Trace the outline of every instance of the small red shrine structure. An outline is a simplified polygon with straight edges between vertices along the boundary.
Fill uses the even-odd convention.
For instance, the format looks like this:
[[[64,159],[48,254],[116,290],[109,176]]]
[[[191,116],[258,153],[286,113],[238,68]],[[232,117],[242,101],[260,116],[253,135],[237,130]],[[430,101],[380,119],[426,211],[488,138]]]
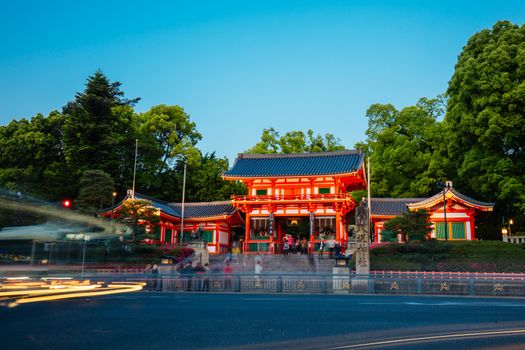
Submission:
[[[147,229],[156,237],[149,243],[172,245],[179,243],[186,242],[199,235],[202,240],[207,242],[209,253],[214,254],[226,253],[231,247],[232,227],[244,225],[244,221],[237,210],[232,206],[231,201],[204,202],[188,203],[184,203],[184,214],[183,235],[181,232],[182,204],[165,202],[151,197],[136,193],[133,199],[147,200],[151,202],[151,206],[156,208],[160,219],[158,223],[154,225],[148,225]],[[119,211],[126,201],[133,200],[132,192],[128,190],[128,194],[123,200],[113,207],[103,211],[100,215],[109,218],[117,218]]]
[[[224,179],[234,181],[242,181],[248,189],[248,195],[233,196],[232,205],[246,214],[246,223],[244,245],[244,252],[256,252],[277,253],[282,250],[283,238],[288,235],[308,244],[308,252],[316,250],[321,239],[332,239],[343,245],[348,241],[347,216],[357,205],[349,192],[366,188],[364,161],[364,155],[358,151],[339,151],[335,152],[292,154],[239,154],[232,168],[223,174]]]
[[[429,198],[371,198],[371,219],[374,229],[374,242],[382,242],[382,233],[385,222],[408,211],[413,211],[422,209],[427,210],[430,214],[430,222],[432,229],[431,238],[445,240],[446,235],[448,240],[476,240],[476,227],[475,222],[477,217],[493,210],[494,203],[482,202],[469,197],[455,190],[452,186],[452,182],[448,181],[446,187],[440,192]],[[446,214],[445,212],[444,201],[446,201]],[[446,217],[446,228],[445,227],[445,215]]]

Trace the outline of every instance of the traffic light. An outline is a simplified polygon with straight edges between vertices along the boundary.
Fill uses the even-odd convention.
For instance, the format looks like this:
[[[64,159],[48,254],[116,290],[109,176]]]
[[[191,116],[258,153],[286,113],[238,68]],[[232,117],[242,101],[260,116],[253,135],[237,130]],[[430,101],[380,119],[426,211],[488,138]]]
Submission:
[[[66,199],[61,202],[61,206],[68,209],[72,207],[72,201],[68,199]]]

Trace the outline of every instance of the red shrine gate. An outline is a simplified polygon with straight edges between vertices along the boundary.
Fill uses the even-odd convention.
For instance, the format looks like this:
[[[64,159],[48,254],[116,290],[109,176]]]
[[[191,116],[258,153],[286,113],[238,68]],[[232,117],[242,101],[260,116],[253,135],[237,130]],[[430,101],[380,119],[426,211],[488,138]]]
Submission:
[[[290,235],[294,240],[298,239],[307,244],[309,253],[316,250],[321,239],[334,240],[343,245],[348,241],[347,216],[357,205],[348,192],[366,188],[364,164],[364,155],[357,151],[341,151],[335,152],[296,154],[239,154],[231,170],[223,174],[223,179],[243,181],[249,191],[247,196],[233,196],[233,206],[246,213],[246,224],[244,247],[244,252],[256,252],[277,253],[282,251],[282,245],[285,235]]]

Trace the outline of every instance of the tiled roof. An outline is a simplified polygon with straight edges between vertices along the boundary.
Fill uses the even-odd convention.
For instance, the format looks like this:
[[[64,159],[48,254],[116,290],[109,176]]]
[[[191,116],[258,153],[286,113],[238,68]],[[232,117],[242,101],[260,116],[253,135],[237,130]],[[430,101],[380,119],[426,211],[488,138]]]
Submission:
[[[209,202],[187,203],[184,204],[184,217],[187,218],[215,217],[217,216],[230,215],[234,214],[237,209],[232,206],[231,201],[219,201],[217,202]],[[169,205],[174,208],[175,208],[180,212],[182,212],[181,207],[181,203],[170,203]]]
[[[371,211],[372,215],[382,215],[389,216],[391,215],[396,216],[401,215],[407,212],[407,204],[417,202],[424,200],[424,198],[371,198]]]
[[[320,175],[330,175],[345,174],[357,171],[361,168],[363,162],[364,156],[360,151],[351,150],[353,151],[343,151],[316,153],[290,154],[239,154],[232,168],[222,175],[226,178],[251,177],[303,176]]]
[[[159,209],[166,214],[176,217],[181,217],[181,212],[176,208],[170,205],[169,203],[152,197],[137,193],[135,193],[135,198],[138,199],[142,199],[151,201],[154,207]],[[130,197],[126,198],[127,199]]]
[[[496,203],[488,202],[484,202],[476,200],[457,191],[453,188],[447,188],[432,196],[410,205],[410,207],[418,207],[431,206],[438,202],[442,202],[443,196],[443,191],[450,192],[454,196],[466,203],[476,207],[480,209],[490,211]]]
[[[232,215],[238,210],[232,206],[231,201],[216,201],[214,202],[202,202],[184,203],[184,219],[210,217],[215,217],[227,215],[228,216]],[[136,193],[134,198],[150,200],[153,206],[160,209],[163,213],[178,217],[182,217],[181,203],[170,203],[156,199],[152,197]]]

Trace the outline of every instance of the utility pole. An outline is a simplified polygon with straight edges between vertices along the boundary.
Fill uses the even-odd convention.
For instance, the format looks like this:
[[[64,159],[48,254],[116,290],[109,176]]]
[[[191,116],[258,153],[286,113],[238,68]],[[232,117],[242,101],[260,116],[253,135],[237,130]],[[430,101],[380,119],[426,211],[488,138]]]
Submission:
[[[187,163],[185,159],[184,161],[183,181],[182,197],[181,208],[181,236],[180,234],[181,240],[181,244],[183,243],[183,239],[184,231],[183,232],[184,225],[184,221],[185,201],[185,191],[186,177],[186,173]]]

